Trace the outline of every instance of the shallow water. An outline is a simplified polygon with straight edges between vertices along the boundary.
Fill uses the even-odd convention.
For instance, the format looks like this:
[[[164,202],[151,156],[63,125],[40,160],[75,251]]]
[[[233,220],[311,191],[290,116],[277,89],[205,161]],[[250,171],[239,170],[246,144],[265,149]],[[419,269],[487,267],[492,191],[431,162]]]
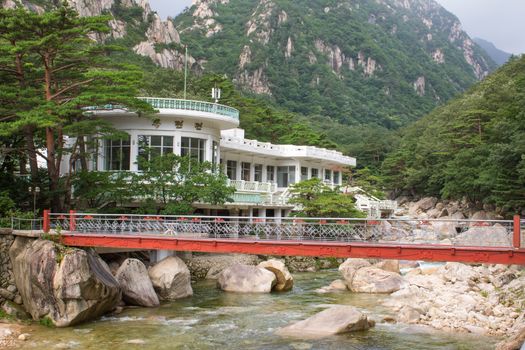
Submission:
[[[381,324],[366,332],[357,332],[315,340],[305,340],[280,337],[274,334],[276,329],[293,321],[301,320],[334,304],[352,305],[369,314],[378,321],[391,312],[380,305],[385,296],[349,293],[317,294],[313,291],[340,277],[336,271],[294,274],[295,284],[293,291],[285,293],[259,294],[242,294],[228,293],[217,290],[214,281],[203,281],[193,284],[194,296],[180,301],[164,304],[157,308],[130,308],[116,316],[111,316],[73,328],[52,329],[37,325],[32,326],[31,337],[22,347],[28,349],[191,349],[417,349],[493,349],[498,339],[477,336],[439,332],[416,326]]]

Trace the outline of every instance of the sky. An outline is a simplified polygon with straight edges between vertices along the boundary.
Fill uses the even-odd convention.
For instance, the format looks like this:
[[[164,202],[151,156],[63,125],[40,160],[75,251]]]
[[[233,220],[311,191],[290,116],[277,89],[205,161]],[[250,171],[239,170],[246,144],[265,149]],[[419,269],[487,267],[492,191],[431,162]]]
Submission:
[[[478,37],[490,41],[500,49],[507,52],[516,54],[525,53],[525,0],[435,0],[459,18],[464,28],[471,37]],[[159,13],[164,18],[168,16],[174,17],[187,7],[191,6],[192,0],[150,0],[151,7]]]

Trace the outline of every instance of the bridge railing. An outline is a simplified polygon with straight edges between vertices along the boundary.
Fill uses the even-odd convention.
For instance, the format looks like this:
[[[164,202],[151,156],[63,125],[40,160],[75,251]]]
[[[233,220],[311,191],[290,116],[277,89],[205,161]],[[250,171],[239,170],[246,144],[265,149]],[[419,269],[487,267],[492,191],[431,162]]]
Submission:
[[[361,242],[373,242],[389,244],[431,244],[455,246],[520,247],[515,245],[515,220],[448,220],[379,219],[331,218],[297,218],[291,217],[263,218],[208,216],[137,215],[77,213],[73,211],[69,213],[46,213],[44,217],[44,230],[52,232],[59,231],[72,234],[82,234],[163,235],[177,237],[271,240]]]

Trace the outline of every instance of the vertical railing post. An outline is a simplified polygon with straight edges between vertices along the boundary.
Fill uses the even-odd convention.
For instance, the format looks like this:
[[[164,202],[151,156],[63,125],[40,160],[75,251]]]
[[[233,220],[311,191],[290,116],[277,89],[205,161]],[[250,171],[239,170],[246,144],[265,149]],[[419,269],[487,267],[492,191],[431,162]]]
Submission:
[[[513,229],[513,247],[516,248],[521,248],[521,225],[520,218],[519,214],[514,216]]]
[[[50,210],[48,209],[44,209],[43,212],[43,230],[45,233],[49,233],[50,229]]]
[[[76,211],[74,210],[70,210],[69,213],[69,230],[71,231],[75,231],[76,229]]]

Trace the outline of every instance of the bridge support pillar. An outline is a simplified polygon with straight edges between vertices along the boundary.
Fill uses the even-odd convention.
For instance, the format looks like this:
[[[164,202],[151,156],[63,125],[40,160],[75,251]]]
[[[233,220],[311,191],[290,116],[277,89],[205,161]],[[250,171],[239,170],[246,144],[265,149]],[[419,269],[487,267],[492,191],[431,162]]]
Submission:
[[[172,256],[173,256],[175,252],[174,251],[166,250],[157,250],[155,251],[151,251],[150,254],[150,261],[154,263],[156,263],[162,260],[167,257]]]
[[[513,224],[513,246],[518,249],[521,248],[521,219],[519,215],[515,215],[514,217]]]

